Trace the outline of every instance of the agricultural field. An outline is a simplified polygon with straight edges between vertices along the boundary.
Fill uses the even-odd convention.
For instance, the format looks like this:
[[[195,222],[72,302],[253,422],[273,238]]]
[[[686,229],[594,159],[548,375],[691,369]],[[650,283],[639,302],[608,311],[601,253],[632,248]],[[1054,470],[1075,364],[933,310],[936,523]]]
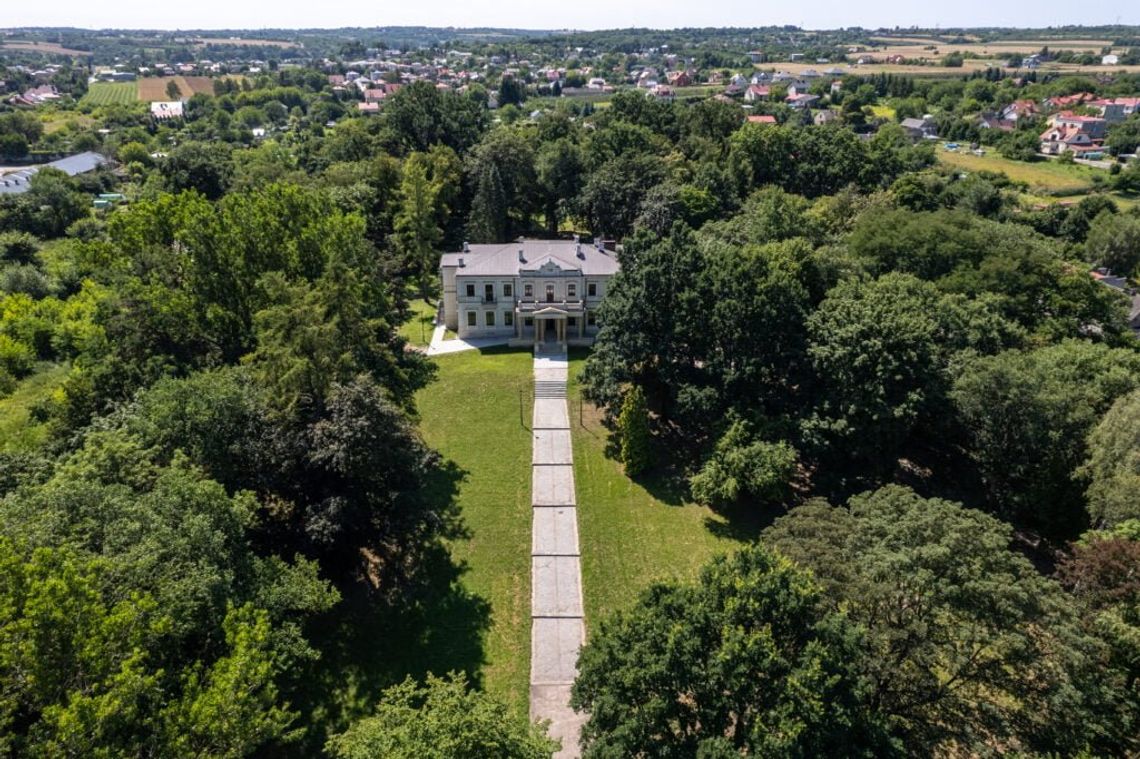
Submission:
[[[92,52],[68,48],[62,46],[56,43],[23,41],[7,41],[0,45],[0,49],[6,49],[55,55],[86,56],[91,56]]]
[[[274,40],[250,38],[199,38],[195,41],[198,46],[213,45],[261,46],[269,47],[288,48],[298,47],[298,44],[290,41]]]
[[[139,99],[147,102],[171,100],[167,92],[168,84],[173,80],[178,86],[182,99],[186,99],[197,93],[214,95],[214,81],[211,77],[189,76],[175,76],[171,77],[148,77],[137,81]]]
[[[80,105],[89,105],[100,106],[114,104],[130,104],[139,101],[139,87],[137,81],[129,82],[98,82],[90,84],[87,92],[80,101]]]

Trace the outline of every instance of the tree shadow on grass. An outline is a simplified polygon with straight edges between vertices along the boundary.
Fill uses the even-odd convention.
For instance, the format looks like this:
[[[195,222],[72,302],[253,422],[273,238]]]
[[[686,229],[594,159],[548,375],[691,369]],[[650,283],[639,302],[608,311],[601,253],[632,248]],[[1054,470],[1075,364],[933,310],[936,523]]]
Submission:
[[[722,518],[705,517],[704,526],[712,534],[718,537],[745,543],[755,542],[763,531],[787,511],[778,508],[741,505],[737,505],[717,510],[713,513]]]
[[[421,570],[414,585],[404,589],[396,600],[382,598],[362,584],[341,588],[342,601],[326,614],[305,626],[308,639],[321,656],[295,677],[295,691],[289,694],[292,704],[302,715],[299,723],[313,726],[301,740],[287,748],[285,756],[317,756],[330,735],[345,729],[351,721],[371,713],[383,689],[409,676],[421,680],[429,673],[465,672],[473,686],[481,686],[481,668],[485,661],[484,641],[492,619],[490,602],[464,588],[459,582],[469,568],[453,559],[440,537],[455,539],[469,535],[456,514],[455,494],[466,473],[450,462],[435,468],[423,490],[439,507],[444,519],[437,534],[420,552]]]

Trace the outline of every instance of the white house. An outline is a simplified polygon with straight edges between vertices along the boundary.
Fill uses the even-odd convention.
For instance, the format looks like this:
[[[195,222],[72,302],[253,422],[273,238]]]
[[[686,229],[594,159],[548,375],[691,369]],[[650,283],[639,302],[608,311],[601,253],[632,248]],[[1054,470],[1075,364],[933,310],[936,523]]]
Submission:
[[[462,251],[442,254],[440,263],[444,324],[461,337],[509,337],[513,345],[536,345],[546,342],[561,345],[591,343],[598,329],[596,313],[612,277],[620,268],[615,255],[601,247],[573,240],[547,240],[521,239],[512,243],[465,245]]]

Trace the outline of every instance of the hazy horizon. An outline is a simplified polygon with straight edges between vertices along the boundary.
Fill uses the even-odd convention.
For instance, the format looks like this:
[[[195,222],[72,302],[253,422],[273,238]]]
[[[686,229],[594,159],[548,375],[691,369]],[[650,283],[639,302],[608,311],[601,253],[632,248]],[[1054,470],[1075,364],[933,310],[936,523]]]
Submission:
[[[579,0],[571,16],[558,6],[515,0],[501,0],[491,5],[450,0],[383,8],[357,0],[331,5],[282,1],[268,13],[263,6],[245,5],[226,0],[200,0],[191,5],[165,5],[143,0],[125,0],[112,4],[94,4],[77,0],[58,1],[0,11],[0,28],[25,27],[60,27],[170,30],[343,28],[348,27],[419,26],[443,28],[489,27],[540,30],[589,30],[643,27],[662,29],[685,27],[754,27],[791,24],[807,29],[829,29],[854,26],[870,28],[1034,27],[1121,24],[1140,24],[1140,3],[1115,0],[1088,8],[1059,0],[1043,0],[1035,4],[1031,16],[1015,4],[965,0],[946,6],[908,3],[892,0],[860,5],[838,0],[822,0],[807,8],[790,4],[762,4],[732,0],[713,7],[674,0],[651,3],[641,0],[622,4],[603,0]]]

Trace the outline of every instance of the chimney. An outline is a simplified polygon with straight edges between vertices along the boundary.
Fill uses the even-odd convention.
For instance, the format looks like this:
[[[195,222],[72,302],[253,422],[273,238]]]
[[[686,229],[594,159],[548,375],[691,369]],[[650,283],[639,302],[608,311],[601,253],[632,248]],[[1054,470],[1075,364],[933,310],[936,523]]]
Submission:
[[[520,247],[518,251],[518,262],[526,262],[525,256],[524,249]]]
[[[464,259],[461,256],[458,260],[458,267],[462,269],[465,265]]]
[[[468,241],[464,241],[462,247],[463,252],[469,252],[470,250],[470,246]]]

